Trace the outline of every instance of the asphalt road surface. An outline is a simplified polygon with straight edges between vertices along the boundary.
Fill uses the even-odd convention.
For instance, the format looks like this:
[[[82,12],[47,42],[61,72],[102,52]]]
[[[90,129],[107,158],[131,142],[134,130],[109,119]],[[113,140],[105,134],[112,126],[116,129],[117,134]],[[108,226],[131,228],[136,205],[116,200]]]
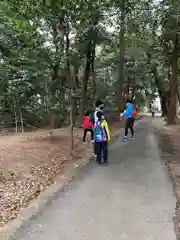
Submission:
[[[17,234],[15,239],[22,240],[115,240],[175,240],[174,228],[172,219],[175,206],[175,199],[172,188],[172,184],[168,176],[163,160],[161,160],[156,136],[154,135],[150,120],[144,119],[137,124],[136,129],[136,140],[126,143],[124,143],[118,140],[110,147],[109,158],[110,165],[106,167],[102,166],[97,166],[93,160],[78,173],[75,179],[62,191],[57,194],[52,201],[46,206],[44,210],[33,219],[22,229]]]

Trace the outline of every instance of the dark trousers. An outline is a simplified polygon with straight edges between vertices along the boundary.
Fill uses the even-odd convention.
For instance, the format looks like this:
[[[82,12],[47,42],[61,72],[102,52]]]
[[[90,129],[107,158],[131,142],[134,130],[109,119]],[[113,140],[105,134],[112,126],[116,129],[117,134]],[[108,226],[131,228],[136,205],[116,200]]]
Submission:
[[[93,140],[93,130],[91,129],[84,129],[83,142],[85,142],[87,133],[88,132],[92,133],[91,134],[91,140]]]
[[[95,146],[96,150],[97,160],[96,158],[97,163],[104,163],[106,164],[108,160],[108,143],[106,142],[95,142]]]
[[[133,135],[134,137],[134,128],[133,130],[134,123],[134,119],[132,116],[130,119],[129,117],[126,121],[125,130],[125,137],[127,137],[128,133],[128,129],[130,129],[132,137]]]
[[[97,145],[94,141],[94,155],[97,155]]]

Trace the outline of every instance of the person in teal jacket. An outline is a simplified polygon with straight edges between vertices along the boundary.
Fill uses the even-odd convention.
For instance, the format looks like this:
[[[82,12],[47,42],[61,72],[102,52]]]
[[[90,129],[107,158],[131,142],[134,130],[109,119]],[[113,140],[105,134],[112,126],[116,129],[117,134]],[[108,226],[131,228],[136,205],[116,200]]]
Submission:
[[[132,101],[133,100],[127,100],[127,104],[125,105],[127,105],[126,109],[122,114],[122,116],[126,118],[125,128],[125,132],[124,141],[127,141],[128,140],[127,136],[128,138],[128,130],[129,128],[131,132],[131,136],[130,138],[131,140],[134,139],[134,130],[133,125],[134,127],[134,119],[135,121],[133,114],[134,109],[135,107]]]

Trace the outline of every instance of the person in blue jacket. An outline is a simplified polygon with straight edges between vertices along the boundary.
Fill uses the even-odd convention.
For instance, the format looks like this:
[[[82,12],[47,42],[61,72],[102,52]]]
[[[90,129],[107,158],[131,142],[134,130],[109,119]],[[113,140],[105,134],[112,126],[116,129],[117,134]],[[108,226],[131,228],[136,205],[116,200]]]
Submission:
[[[128,140],[127,136],[128,138],[128,130],[129,128],[131,132],[131,136],[130,139],[133,140],[134,138],[134,127],[133,129],[134,123],[134,119],[135,121],[133,114],[135,106],[134,105],[132,101],[133,100],[127,100],[126,107],[127,105],[126,110],[120,115],[126,118],[125,128],[125,132],[124,141],[127,141]]]

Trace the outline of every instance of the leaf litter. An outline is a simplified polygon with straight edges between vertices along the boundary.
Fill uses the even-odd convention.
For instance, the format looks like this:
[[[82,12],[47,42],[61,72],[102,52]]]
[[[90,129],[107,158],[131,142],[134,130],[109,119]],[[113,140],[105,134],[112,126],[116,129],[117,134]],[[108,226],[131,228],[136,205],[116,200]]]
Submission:
[[[34,199],[45,189],[54,182],[55,177],[61,173],[65,165],[66,164],[72,161],[70,154],[70,140],[68,136],[69,132],[68,128],[61,136],[61,133],[57,132],[51,137],[46,133],[32,133],[28,136],[4,137],[0,138],[0,210],[0,228],[2,226],[11,220],[17,217],[21,210],[27,206],[30,201]],[[75,132],[76,141],[80,143],[81,130],[78,128]],[[80,147],[81,152],[85,151],[86,148]]]
[[[56,177],[62,175],[62,180],[67,178],[64,175],[63,169],[71,165],[75,168],[79,165],[75,162],[79,159],[83,159],[88,149],[92,152],[92,144],[81,144],[82,135],[83,129],[74,129],[75,148],[74,153],[74,157],[72,160],[70,153],[70,146],[69,129],[67,128],[53,131],[53,136],[49,136],[49,131],[43,131],[39,132],[27,133],[17,136],[0,137],[0,228],[1,228],[10,221],[16,218],[23,209],[43,191],[49,186],[56,181]],[[118,123],[113,123],[111,129],[112,133],[116,133],[120,126]]]

